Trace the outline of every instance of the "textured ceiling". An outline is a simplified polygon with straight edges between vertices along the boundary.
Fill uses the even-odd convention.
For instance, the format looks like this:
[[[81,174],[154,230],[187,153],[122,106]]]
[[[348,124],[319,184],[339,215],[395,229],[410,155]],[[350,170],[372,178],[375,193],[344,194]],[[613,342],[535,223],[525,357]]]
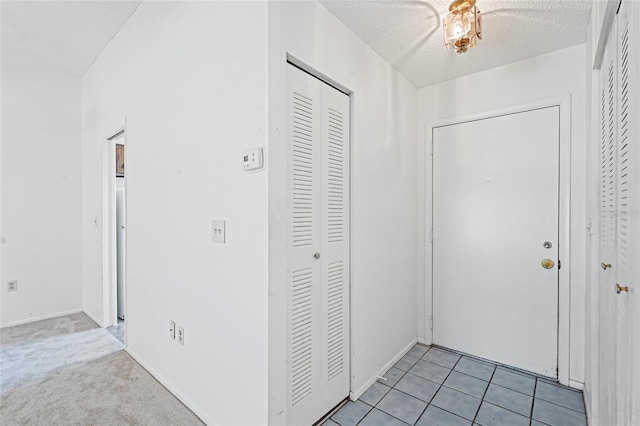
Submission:
[[[442,18],[447,10],[451,0],[402,1],[320,0],[322,4],[373,49],[418,87],[426,86],[579,44],[586,42],[591,6],[591,0],[476,0],[483,17],[483,38],[476,47],[463,54],[444,48],[442,32]]]
[[[586,42],[591,4],[591,0],[477,0],[477,4],[483,15],[483,38],[476,47],[461,55],[445,48],[442,39],[442,15],[448,10],[449,0],[406,0],[400,1],[320,0],[322,4],[356,34],[418,87],[458,77]],[[104,1],[96,0],[74,1],[3,1],[1,3],[1,33],[3,56],[13,48],[25,51],[79,75],[83,74],[142,1],[136,0]]]
[[[17,50],[30,53],[44,61],[54,64],[78,75],[83,74],[135,10],[142,1],[8,1],[2,0],[1,5],[1,39],[3,56]]]

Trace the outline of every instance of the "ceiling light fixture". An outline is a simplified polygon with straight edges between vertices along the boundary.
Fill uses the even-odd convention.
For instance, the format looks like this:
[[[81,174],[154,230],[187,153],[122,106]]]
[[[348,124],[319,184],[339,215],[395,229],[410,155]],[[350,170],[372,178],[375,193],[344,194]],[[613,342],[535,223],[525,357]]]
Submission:
[[[482,38],[482,28],[481,15],[479,9],[475,6],[476,0],[455,0],[449,7],[449,14],[443,19],[444,41],[447,48],[453,47],[457,53],[464,53],[472,47],[476,45],[478,40]]]

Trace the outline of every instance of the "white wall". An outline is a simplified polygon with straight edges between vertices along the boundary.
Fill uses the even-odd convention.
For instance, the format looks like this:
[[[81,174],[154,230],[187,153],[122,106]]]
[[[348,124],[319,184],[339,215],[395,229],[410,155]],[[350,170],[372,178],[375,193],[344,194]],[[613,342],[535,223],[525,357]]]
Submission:
[[[431,314],[430,284],[431,264],[425,260],[431,259],[431,245],[426,243],[426,226],[431,224],[431,166],[425,164],[428,153],[425,149],[425,124],[443,119],[507,107],[567,94],[571,94],[571,200],[570,321],[570,361],[569,378],[574,386],[580,386],[584,381],[584,357],[586,226],[586,94],[586,45],[581,45],[423,88],[419,90],[418,107],[418,234],[420,238],[418,245],[418,282],[422,284],[417,298],[421,303],[418,316],[422,319],[419,329],[419,337],[431,342],[431,331],[426,325]]]
[[[259,2],[143,2],[83,78],[83,190],[85,310],[102,319],[102,208],[101,183],[102,147],[104,140],[127,122],[127,307],[126,318],[128,351],[208,424],[267,424],[267,269],[268,225],[267,173],[245,174],[241,168],[241,153],[250,147],[267,144],[267,4]],[[211,243],[211,219],[227,220],[227,244]],[[169,319],[185,328],[185,346],[168,339]]]
[[[269,2],[269,54],[270,218],[271,237],[270,254],[270,393],[269,424],[280,424],[285,422],[286,346],[285,271],[283,257],[286,237],[278,231],[284,229],[286,192],[286,56],[287,52],[352,91],[351,199],[351,397],[358,397],[384,370],[385,366],[416,340],[416,132],[417,89],[317,2]]]
[[[8,326],[80,311],[82,307],[81,264],[81,167],[80,162],[81,118],[81,86],[79,77],[22,52],[19,48],[2,44],[2,93],[1,98],[2,120],[1,139],[2,223],[0,313],[0,326]],[[7,292],[8,280],[18,280],[18,292]]]

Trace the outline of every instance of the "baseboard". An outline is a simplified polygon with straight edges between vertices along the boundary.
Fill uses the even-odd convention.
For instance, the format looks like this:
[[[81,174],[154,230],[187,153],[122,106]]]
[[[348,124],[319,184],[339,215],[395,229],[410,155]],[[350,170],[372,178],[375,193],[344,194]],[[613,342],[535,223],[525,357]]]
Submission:
[[[201,420],[204,424],[211,426],[215,426],[219,424],[209,418],[201,408],[176,388],[167,378],[160,374],[153,368],[138,354],[129,348],[124,350],[139,364],[172,394],[179,400]]]
[[[376,376],[372,377],[365,382],[365,384],[355,391],[351,391],[349,397],[352,401],[356,401],[367,389],[377,381],[378,377],[383,375],[385,373],[397,362],[407,353],[411,350],[411,348],[418,342],[418,338],[414,339],[385,365],[384,367],[380,369]]]
[[[86,310],[82,311],[99,326],[99,327],[104,328],[102,321],[101,321],[93,314]]]
[[[25,324],[50,319],[83,312],[82,309],[76,309],[74,310],[64,311],[46,315],[24,319],[7,323],[1,324],[0,328],[10,327]]]
[[[425,345],[427,345],[427,346],[431,344],[432,343],[427,343],[425,339],[423,338],[418,338],[417,341],[417,343]]]
[[[569,380],[569,387],[581,390],[583,390],[584,386],[584,383],[572,380]]]

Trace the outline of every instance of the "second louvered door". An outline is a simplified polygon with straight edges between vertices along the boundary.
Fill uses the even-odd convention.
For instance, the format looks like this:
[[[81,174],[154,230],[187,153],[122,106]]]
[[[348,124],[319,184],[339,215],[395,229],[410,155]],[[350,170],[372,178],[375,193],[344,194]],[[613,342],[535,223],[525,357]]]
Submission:
[[[638,309],[638,291],[640,267],[640,181],[637,170],[640,162],[640,151],[638,147],[640,128],[638,121],[639,102],[637,57],[638,51],[637,34],[634,38],[633,14],[639,11],[638,3],[622,1],[609,36],[602,64],[600,86],[601,108],[601,194],[600,253],[603,265],[600,277],[600,345],[599,364],[600,380],[600,424],[627,426],[640,424],[640,313]]]
[[[289,66],[288,117],[288,187],[287,218],[288,248],[287,252],[288,298],[288,402],[287,425],[312,425],[349,394],[349,170],[349,100],[348,96],[293,66]]]

